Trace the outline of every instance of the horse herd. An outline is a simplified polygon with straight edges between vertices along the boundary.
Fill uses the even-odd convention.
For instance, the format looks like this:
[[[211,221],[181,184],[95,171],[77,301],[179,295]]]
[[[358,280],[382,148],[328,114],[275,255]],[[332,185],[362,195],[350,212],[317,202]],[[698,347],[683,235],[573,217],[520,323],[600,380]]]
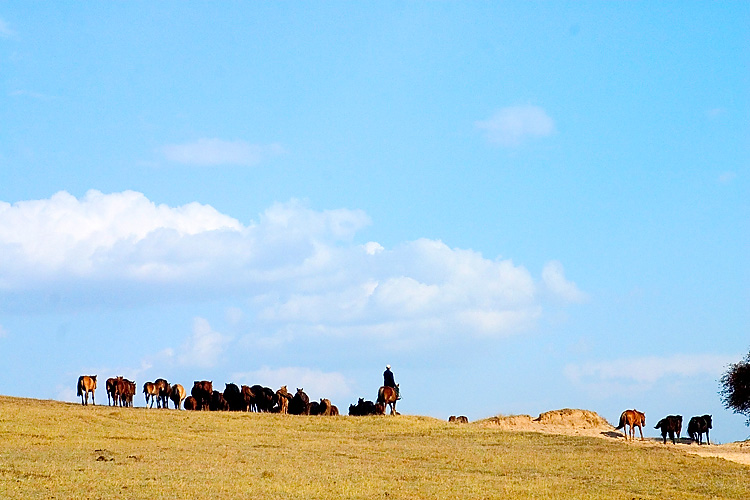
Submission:
[[[645,424],[645,413],[633,409],[623,411],[620,417],[619,423],[615,430],[623,429],[627,441],[628,437],[628,426],[630,434],[630,440],[634,440],[635,433],[633,428],[638,427],[642,442],[644,439],[642,429]],[[688,423],[688,431],[691,441],[696,442],[700,445],[703,443],[702,436],[705,432],[706,438],[706,443],[710,445],[709,434],[709,430],[712,429],[712,415],[693,416]],[[655,429],[660,429],[664,444],[666,444],[668,434],[673,444],[676,444],[675,434],[679,440],[682,429],[683,417],[680,415],[668,415],[656,424]]]
[[[168,408],[170,399],[176,409],[195,410],[265,412],[298,415],[339,415],[339,409],[326,398],[321,398],[319,402],[311,401],[303,389],[299,388],[293,396],[284,385],[276,391],[260,385],[246,386],[227,383],[223,392],[213,389],[212,381],[195,381],[189,396],[181,384],[170,385],[166,379],[161,378],[151,382],[147,382],[142,386],[146,404],[153,408],[154,403],[160,408]],[[383,386],[378,391],[377,402],[367,401],[361,398],[349,407],[349,416],[383,415],[390,406],[392,416],[398,414],[395,407],[399,397],[395,388]],[[136,389],[136,383],[118,375],[105,381],[109,405],[131,407]],[[635,439],[635,427],[639,429],[641,440],[644,440],[645,413],[633,409],[622,411],[616,430],[623,429],[627,441],[629,435],[631,441]],[[706,443],[710,445],[709,432],[712,427],[712,415],[693,416],[689,421],[687,430],[690,440],[703,445],[703,433],[706,437]],[[655,429],[660,429],[664,445],[668,435],[674,445],[680,437],[683,420],[682,415],[668,415],[656,424]],[[97,382],[97,375],[79,377],[77,391],[83,405],[87,405],[89,392],[95,405],[94,394]],[[469,420],[463,417],[451,417],[450,422],[464,422]]]
[[[214,389],[212,381],[195,381],[189,396],[181,384],[170,384],[166,379],[161,378],[143,384],[143,392],[147,406],[167,409],[171,400],[175,409],[196,410],[262,412],[301,415],[313,415],[332,416],[339,415],[339,409],[326,398],[311,402],[303,389],[299,388],[293,396],[284,385],[277,390],[259,385],[248,386],[231,383],[226,384],[223,392]],[[360,398],[357,404],[349,406],[349,416],[382,415],[386,413],[386,408],[390,406],[392,415],[397,414],[395,407],[398,398],[394,389],[390,387],[381,387],[378,393],[377,404]],[[106,379],[106,389],[109,406],[132,407],[137,384],[121,376]],[[87,405],[89,393],[95,406],[94,394],[97,386],[97,375],[85,375],[78,378],[77,393],[83,405]]]

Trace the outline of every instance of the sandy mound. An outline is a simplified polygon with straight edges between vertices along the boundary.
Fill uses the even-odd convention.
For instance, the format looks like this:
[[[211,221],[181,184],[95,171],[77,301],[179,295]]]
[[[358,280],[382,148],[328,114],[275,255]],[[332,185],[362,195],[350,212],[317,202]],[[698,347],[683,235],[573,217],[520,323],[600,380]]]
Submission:
[[[625,441],[623,431],[617,431],[603,418],[596,413],[588,410],[572,409],[562,409],[545,412],[534,418],[528,415],[497,416],[478,421],[478,425],[495,428],[507,431],[536,432],[556,434],[597,437],[615,439],[637,446],[654,447],[667,447],[674,450],[707,457],[717,457],[743,464],[750,465],[750,441],[724,444],[720,445],[703,445],[691,444],[683,442],[676,445],[662,444],[661,438],[648,438],[643,441],[637,438],[633,441]]]
[[[580,435],[600,435],[614,430],[612,426],[603,418],[596,413],[588,410],[572,409],[562,409],[545,412],[534,418],[528,415],[499,416],[493,417],[480,421],[479,424],[488,427],[494,427],[507,430],[554,433]]]
[[[563,409],[550,411],[540,414],[535,421],[545,425],[554,425],[586,429],[597,429],[604,428],[611,429],[612,426],[603,418],[595,412],[577,409]]]

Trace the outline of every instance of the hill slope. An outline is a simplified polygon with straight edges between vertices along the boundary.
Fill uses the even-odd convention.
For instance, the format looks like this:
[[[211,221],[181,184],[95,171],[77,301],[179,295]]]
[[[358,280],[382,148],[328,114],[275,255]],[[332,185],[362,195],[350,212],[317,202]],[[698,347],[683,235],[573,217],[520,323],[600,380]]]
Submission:
[[[510,432],[477,424],[453,425],[427,417],[303,417],[263,414],[190,412],[170,410],[125,409],[0,397],[0,498],[113,498],[142,499],[329,498],[478,498],[678,498],[682,499],[749,498],[750,478],[747,466],[689,455],[672,446],[632,446],[620,440],[526,432]]]

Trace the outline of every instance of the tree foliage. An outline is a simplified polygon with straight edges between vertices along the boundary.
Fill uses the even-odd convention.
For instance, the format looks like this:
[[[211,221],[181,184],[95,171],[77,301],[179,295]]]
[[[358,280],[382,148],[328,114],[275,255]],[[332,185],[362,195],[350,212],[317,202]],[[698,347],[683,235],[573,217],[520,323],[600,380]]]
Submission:
[[[741,362],[730,365],[727,371],[722,377],[720,381],[721,389],[719,393],[725,407],[748,417],[746,425],[750,425],[750,352]]]

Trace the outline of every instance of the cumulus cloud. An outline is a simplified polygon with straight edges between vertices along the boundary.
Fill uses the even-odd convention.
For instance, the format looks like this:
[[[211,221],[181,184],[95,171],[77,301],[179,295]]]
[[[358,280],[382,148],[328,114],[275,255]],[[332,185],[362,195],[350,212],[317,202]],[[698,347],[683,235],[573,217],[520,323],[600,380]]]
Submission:
[[[337,399],[351,396],[351,384],[342,374],[334,372],[326,372],[300,367],[285,367],[273,369],[267,367],[254,371],[233,373],[230,378],[241,384],[248,385],[258,384],[276,389],[286,384],[289,392],[294,393],[297,388],[302,388],[312,400],[322,398]]]
[[[569,302],[584,302],[588,296],[580,290],[575,283],[566,279],[562,263],[558,261],[550,261],[544,267],[542,273],[542,280],[548,291],[560,298]]]
[[[207,320],[203,318],[198,317],[194,319],[193,332],[179,351],[179,362],[184,365],[191,366],[196,366],[204,368],[210,368],[216,366],[221,357],[228,345],[231,338],[213,330]]]
[[[251,317],[257,343],[280,344],[301,336],[364,337],[415,344],[446,336],[500,337],[532,328],[542,314],[545,290],[573,303],[585,296],[565,275],[559,262],[547,264],[538,282],[527,269],[507,259],[488,259],[476,251],[453,248],[438,240],[418,239],[388,249],[376,242],[356,243],[355,234],[371,222],[365,213],[356,209],[314,210],[297,201],[275,204],[263,212],[256,221],[246,225],[205,205],[193,203],[177,207],[156,204],[135,191],[107,195],[92,190],[79,200],[64,191],[44,200],[0,204],[0,276],[0,308],[51,307],[39,297],[55,297],[55,308],[97,306],[107,299],[114,308],[122,304],[170,302],[185,296],[197,300],[244,296],[243,308],[229,310],[227,320],[233,326]],[[207,321],[199,318],[179,361],[214,364],[229,340],[211,329]]]
[[[228,141],[216,138],[202,138],[192,143],[172,144],[164,146],[161,151],[165,159],[171,162],[196,166],[214,166],[225,165],[254,166],[271,157],[281,154],[284,149],[278,144],[261,145],[249,143],[241,140],[233,141]]]
[[[670,377],[684,378],[704,375],[713,376],[718,376],[738,357],[707,354],[678,354],[666,357],[652,356],[637,358],[602,361],[568,365],[565,369],[565,376],[572,381],[590,384],[613,382],[623,383],[632,382],[642,384],[651,385],[662,379]]]
[[[107,195],[91,190],[80,200],[65,192],[59,192],[49,199],[20,202],[12,205],[0,201],[0,252],[6,257],[0,261],[0,289],[21,287],[36,279],[44,281],[89,277],[101,280],[114,277],[152,280],[161,277],[174,280],[190,267],[191,250],[195,249],[205,259],[208,245],[204,243],[201,249],[201,235],[241,230],[241,224],[233,218],[221,214],[209,206],[192,203],[174,208],[153,203],[140,193],[129,191]]]
[[[516,106],[503,108],[487,119],[475,123],[476,127],[484,132],[486,139],[492,144],[504,147],[515,147],[520,145],[528,139],[532,138],[545,137],[552,135],[555,131],[554,122],[542,107],[530,105],[525,106]]]

